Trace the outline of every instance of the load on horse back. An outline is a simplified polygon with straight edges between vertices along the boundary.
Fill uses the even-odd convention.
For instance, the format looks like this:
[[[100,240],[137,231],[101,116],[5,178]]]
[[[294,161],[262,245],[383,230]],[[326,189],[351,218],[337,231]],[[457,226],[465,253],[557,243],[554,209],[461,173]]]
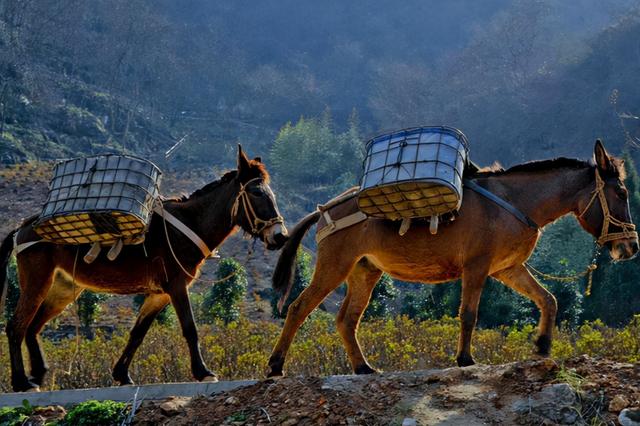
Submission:
[[[60,235],[55,218],[48,221],[44,231],[37,227],[38,216],[29,219],[5,238],[0,247],[0,293],[4,294],[7,262],[16,247],[20,295],[16,309],[6,327],[10,349],[12,386],[15,391],[25,391],[36,388],[43,383],[47,367],[37,336],[46,323],[57,315],[85,289],[118,294],[142,294],[146,296],[123,353],[113,368],[113,379],[123,385],[133,383],[128,372],[133,357],[157,314],[169,303],[173,304],[190,352],[192,375],[197,380],[216,380],[216,375],[205,366],[202,357],[187,288],[195,278],[204,262],[223,241],[240,228],[255,238],[261,239],[269,250],[279,249],[287,238],[287,232],[269,184],[269,174],[259,158],[249,160],[239,145],[237,168],[186,197],[158,201],[142,243],[122,246],[118,256],[101,256],[95,252],[85,262],[79,254],[91,253],[90,244],[71,245],[39,241],[44,233]],[[25,373],[21,346],[25,339],[31,363],[30,379]],[[87,223],[96,221],[93,215]],[[62,236],[73,236],[70,231]]]
[[[471,341],[477,317],[480,298],[486,278],[491,276],[534,302],[541,312],[538,337],[535,342],[538,355],[549,356],[557,308],[556,298],[534,278],[525,265],[541,235],[541,228],[563,216],[573,214],[583,229],[595,237],[599,245],[607,247],[613,260],[631,259],[638,251],[638,237],[630,215],[625,179],[623,160],[609,156],[599,139],[595,144],[593,162],[562,158],[524,163],[505,170],[474,171],[464,180],[462,204],[454,220],[443,224],[432,236],[428,231],[433,221],[415,220],[408,229],[405,220],[396,221],[364,215],[359,211],[357,190],[345,195],[303,218],[290,233],[274,272],[273,287],[282,295],[281,304],[291,288],[297,250],[305,233],[317,222],[317,260],[311,283],[289,307],[283,329],[269,360],[269,376],[282,376],[287,352],[298,329],[307,317],[330,293],[346,280],[348,289],[336,319],[338,329],[355,374],[366,374],[375,372],[366,359],[358,342],[357,329],[375,286],[383,272],[403,281],[436,284],[462,279],[462,290],[459,312],[461,326],[456,359],[459,366],[472,366]]]

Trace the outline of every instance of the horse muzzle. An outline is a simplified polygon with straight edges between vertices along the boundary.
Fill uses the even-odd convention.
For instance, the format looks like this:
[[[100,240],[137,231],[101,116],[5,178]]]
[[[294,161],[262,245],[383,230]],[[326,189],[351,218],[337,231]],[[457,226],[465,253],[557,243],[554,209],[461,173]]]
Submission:
[[[287,229],[283,224],[277,223],[265,229],[263,239],[267,249],[270,250],[279,250],[285,244],[288,239],[288,233]]]
[[[613,241],[610,248],[610,254],[611,258],[615,261],[621,261],[630,260],[634,258],[637,254],[639,250],[638,240],[629,238],[630,239],[625,239],[617,240]]]

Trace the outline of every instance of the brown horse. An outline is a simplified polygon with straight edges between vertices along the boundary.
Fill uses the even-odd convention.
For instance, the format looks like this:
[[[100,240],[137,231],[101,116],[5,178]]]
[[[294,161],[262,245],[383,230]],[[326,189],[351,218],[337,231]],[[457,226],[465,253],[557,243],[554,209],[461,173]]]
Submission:
[[[436,235],[430,235],[426,224],[416,224],[403,236],[398,235],[399,223],[382,219],[368,219],[329,235],[318,243],[316,268],[310,285],[289,307],[283,330],[269,360],[270,376],[282,375],[287,352],[296,332],[306,318],[328,294],[346,280],[348,289],[337,318],[337,325],[355,374],[364,374],[376,371],[367,362],[357,339],[357,329],[374,287],[383,271],[400,280],[435,284],[462,278],[462,293],[460,309],[461,330],[457,352],[457,365],[462,366],[472,365],[471,338],[476,323],[479,301],[486,278],[491,275],[534,302],[541,311],[537,349],[540,355],[548,356],[557,308],[556,300],[528,271],[525,264],[535,247],[541,231],[524,223],[513,214],[478,193],[465,188],[463,205],[456,220],[440,229]],[[638,240],[630,216],[622,160],[610,157],[598,140],[595,146],[595,164],[566,158],[526,163],[506,170],[479,172],[473,177],[476,183],[509,202],[541,227],[569,213],[575,214],[583,229],[597,237],[599,243],[608,247],[612,258],[618,260],[632,258],[638,250]],[[304,233],[322,217],[317,210],[303,219],[291,232],[274,273],[274,288],[286,296],[290,287],[296,252]],[[330,216],[335,220],[357,211],[355,197],[330,209]],[[317,231],[327,225],[323,216]]]
[[[35,388],[42,383],[47,367],[37,336],[48,321],[56,316],[86,288],[95,291],[123,294],[146,294],[145,300],[123,353],[113,369],[113,378],[121,384],[132,384],[127,370],[136,351],[157,314],[169,303],[173,304],[190,351],[192,375],[198,380],[216,380],[215,374],[205,367],[202,357],[187,288],[205,260],[205,255],[187,236],[162,220],[158,215],[154,215],[144,244],[124,247],[118,258],[111,262],[103,255],[89,265],[78,259],[78,252],[85,253],[89,247],[38,243],[19,253],[17,259],[21,292],[14,315],[7,326],[12,372],[11,378],[14,391],[23,391]],[[163,208],[186,225],[212,249],[218,246],[239,227],[255,237],[262,239],[269,249],[278,249],[286,240],[286,231],[273,194],[268,185],[269,176],[259,158],[250,161],[239,147],[238,169],[227,173],[218,181],[213,182],[196,191],[189,197],[163,201]],[[14,246],[13,235],[17,233],[17,244],[39,239],[32,228],[33,218],[11,233],[0,246],[0,291],[4,287],[7,262]],[[31,380],[25,374],[21,350],[21,344],[25,338],[31,362]]]

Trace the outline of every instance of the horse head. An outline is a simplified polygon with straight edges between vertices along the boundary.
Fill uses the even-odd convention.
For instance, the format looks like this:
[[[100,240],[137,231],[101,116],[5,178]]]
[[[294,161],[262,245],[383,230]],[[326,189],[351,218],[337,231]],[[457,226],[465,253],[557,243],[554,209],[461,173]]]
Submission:
[[[578,220],[583,228],[597,238],[598,245],[608,247],[611,258],[615,261],[631,259],[637,254],[639,248],[638,243],[638,235],[632,222],[628,198],[628,191],[624,183],[625,178],[624,161],[609,155],[601,141],[597,139],[594,150],[594,165],[593,182],[595,186],[584,191],[584,196],[580,197],[578,208]]]
[[[232,210],[232,218],[235,224],[239,226],[247,233],[262,240],[268,249],[275,250],[281,248],[288,238],[288,233],[276,202],[276,198],[269,185],[269,175],[259,156],[250,160],[238,145],[238,161],[236,180],[239,189]]]

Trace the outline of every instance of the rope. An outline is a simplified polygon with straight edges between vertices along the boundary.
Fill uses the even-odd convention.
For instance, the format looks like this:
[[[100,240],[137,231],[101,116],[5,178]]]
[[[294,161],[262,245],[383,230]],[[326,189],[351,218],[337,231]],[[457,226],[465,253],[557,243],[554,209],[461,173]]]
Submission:
[[[569,283],[575,282],[585,276],[588,276],[588,282],[587,287],[585,291],[585,295],[588,296],[591,294],[592,283],[593,279],[593,271],[597,270],[597,265],[594,263],[588,265],[586,269],[582,272],[573,275],[563,276],[558,276],[545,273],[540,271],[535,268],[529,263],[525,263],[525,267],[533,274],[543,279],[560,282]]]

